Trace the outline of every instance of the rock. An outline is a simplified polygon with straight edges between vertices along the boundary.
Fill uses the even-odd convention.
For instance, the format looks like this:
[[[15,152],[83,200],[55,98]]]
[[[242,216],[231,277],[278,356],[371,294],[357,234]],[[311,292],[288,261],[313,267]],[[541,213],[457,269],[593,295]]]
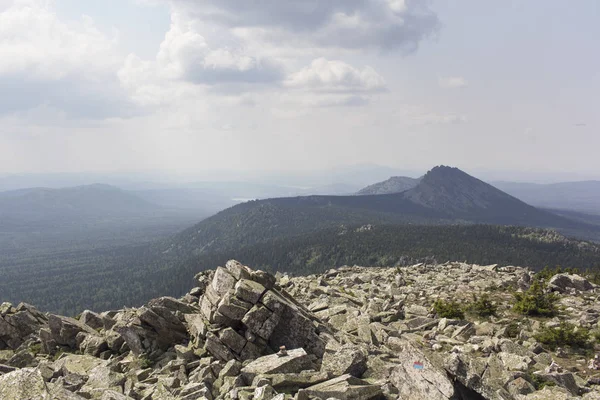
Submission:
[[[85,310],[80,314],[79,321],[95,330],[99,329],[104,328],[104,321],[102,317],[98,314],[89,310]]]
[[[572,395],[577,396],[579,395],[580,389],[577,383],[573,374],[569,372],[554,372],[550,373],[537,373],[542,379],[555,382],[557,385],[562,387],[569,391]]]
[[[226,295],[229,290],[233,289],[236,283],[236,278],[226,269],[219,266],[215,272],[211,285],[211,286],[217,295],[221,297]]]
[[[530,383],[522,377],[518,377],[518,378],[510,382],[507,386],[509,393],[515,397],[522,395],[526,395],[535,392],[535,387]]]
[[[403,351],[397,353],[399,358],[398,366],[393,371],[390,378],[391,383],[399,390],[400,398],[414,399],[445,400],[452,399],[454,395],[454,386],[447,376],[446,371],[433,365],[422,352],[418,350],[408,342],[404,342]]]
[[[580,291],[588,291],[593,289],[594,287],[589,281],[582,277],[578,275],[572,274],[557,274],[552,277],[549,282],[548,285],[550,289],[557,291],[561,293],[566,293],[570,289],[574,289]]]
[[[76,339],[78,334],[82,332],[94,335],[98,334],[95,330],[81,322],[72,318],[59,316],[50,314],[48,318],[48,324],[54,341],[59,344],[68,346],[72,349],[79,349],[79,344]]]
[[[309,371],[302,371],[299,373],[291,373],[268,375],[260,375],[262,376],[270,381],[272,386],[278,391],[289,392],[295,392],[301,389],[309,387],[325,381],[331,378],[331,374],[323,371],[319,372]]]
[[[282,373],[299,373],[304,370],[309,368],[311,363],[307,353],[304,349],[300,348],[287,351],[287,356],[280,356],[276,354],[258,358],[242,368],[241,372],[250,384],[256,375],[260,375]]]
[[[262,296],[266,290],[264,286],[257,282],[252,281],[248,279],[242,279],[236,283],[235,288],[235,296],[240,299],[244,301],[248,302],[252,304],[256,304]]]
[[[0,376],[0,399],[5,400],[23,400],[27,399],[36,400],[43,400],[50,399],[50,393],[39,370],[28,368],[17,370],[4,375]]]
[[[347,374],[360,378],[367,368],[367,360],[368,352],[364,349],[360,347],[351,345],[346,345],[339,347],[339,345],[334,345],[332,341],[326,346],[321,368],[322,371],[326,371],[336,376]]]
[[[332,398],[343,400],[362,400],[377,399],[382,395],[382,391],[380,387],[376,385],[372,385],[365,381],[347,374],[310,387],[305,390],[308,395],[325,399]]]

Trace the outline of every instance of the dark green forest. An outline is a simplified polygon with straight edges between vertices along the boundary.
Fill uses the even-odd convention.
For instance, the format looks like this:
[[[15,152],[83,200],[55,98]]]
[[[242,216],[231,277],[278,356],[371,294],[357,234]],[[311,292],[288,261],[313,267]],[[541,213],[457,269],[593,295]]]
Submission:
[[[195,255],[186,251],[178,251],[165,243],[157,243],[92,250],[74,251],[61,250],[49,255],[14,255],[0,259],[0,300],[14,302],[25,301],[45,310],[73,316],[85,309],[101,311],[129,306],[138,306],[155,297],[166,295],[180,296],[194,286],[193,277],[199,271],[212,269],[230,259],[235,258],[253,267],[276,271],[284,271],[299,275],[319,272],[344,265],[383,266],[401,266],[423,261],[433,262],[460,261],[483,264],[517,265],[540,269],[546,266],[585,269],[600,268],[600,248],[592,243],[567,239],[551,231],[517,227],[504,227],[485,225],[456,225],[434,226],[412,225],[378,225],[370,227],[350,226],[324,229],[314,232],[264,241],[248,245],[225,247],[220,251],[206,251]]]

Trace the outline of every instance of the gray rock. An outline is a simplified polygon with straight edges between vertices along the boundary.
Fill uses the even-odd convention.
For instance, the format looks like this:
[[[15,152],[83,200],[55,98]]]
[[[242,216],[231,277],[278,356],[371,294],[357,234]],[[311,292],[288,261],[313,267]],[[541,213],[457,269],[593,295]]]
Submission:
[[[299,373],[304,370],[309,368],[311,364],[310,358],[304,349],[300,348],[298,349],[288,350],[286,356],[280,356],[276,354],[258,358],[242,368],[241,372],[244,376],[247,382],[251,383],[256,375],[261,375],[281,373]]]
[[[397,352],[399,360],[398,365],[393,371],[391,375],[390,380],[395,387],[399,390],[400,397],[410,399],[448,400],[453,398],[454,394],[454,386],[447,376],[446,371],[433,365],[424,354],[409,343],[405,342],[403,347],[403,351]]]
[[[321,370],[328,372],[336,376],[347,374],[360,378],[367,368],[367,360],[368,352],[364,349],[358,346],[350,345],[345,345],[340,347],[332,341],[327,344],[323,358]]]
[[[236,283],[235,290],[235,296],[240,299],[253,304],[256,304],[260,299],[266,290],[264,286],[257,282],[252,281],[247,279],[241,279]]]
[[[83,323],[72,318],[50,314],[48,321],[53,340],[62,345],[66,345],[73,349],[78,349],[77,335],[81,332],[96,335],[96,331]]]
[[[305,389],[308,395],[325,399],[332,398],[343,400],[362,400],[377,399],[382,395],[382,391],[380,387],[376,385],[372,385],[365,381],[354,377],[348,374],[318,384]]]
[[[102,317],[98,314],[89,310],[85,310],[80,314],[79,321],[95,330],[99,329],[104,328],[104,321]]]
[[[570,289],[574,289],[580,291],[587,291],[592,290],[594,286],[590,282],[584,278],[578,275],[572,274],[557,274],[552,277],[547,285],[552,289],[561,293],[565,293]]]

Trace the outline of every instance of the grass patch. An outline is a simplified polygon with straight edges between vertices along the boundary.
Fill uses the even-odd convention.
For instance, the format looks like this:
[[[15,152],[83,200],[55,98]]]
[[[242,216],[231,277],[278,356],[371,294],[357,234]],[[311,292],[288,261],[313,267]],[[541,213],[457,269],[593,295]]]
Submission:
[[[464,311],[460,304],[456,302],[451,301],[447,302],[443,300],[439,299],[435,301],[433,306],[434,310],[438,317],[442,318],[459,319],[464,319]]]

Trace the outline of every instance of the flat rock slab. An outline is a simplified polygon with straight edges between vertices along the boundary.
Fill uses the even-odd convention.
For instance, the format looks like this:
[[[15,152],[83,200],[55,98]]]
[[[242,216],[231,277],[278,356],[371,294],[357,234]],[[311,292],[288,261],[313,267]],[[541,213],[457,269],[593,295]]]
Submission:
[[[321,398],[333,398],[343,400],[364,400],[377,399],[382,395],[382,391],[380,387],[376,385],[372,385],[365,381],[347,374],[318,384],[305,389],[308,395]]]
[[[246,366],[241,371],[245,378],[251,382],[253,378],[257,375],[285,373],[299,373],[308,368],[310,364],[310,360],[308,355],[304,349],[300,348],[299,349],[289,350],[286,356],[280,356],[276,354],[258,358]]]
[[[413,399],[446,400],[454,398],[454,386],[443,369],[435,367],[426,357],[423,353],[414,347],[408,341],[403,344],[401,351],[398,351],[397,355],[400,361],[398,365],[393,371],[391,377],[392,384],[399,390],[400,398]]]

